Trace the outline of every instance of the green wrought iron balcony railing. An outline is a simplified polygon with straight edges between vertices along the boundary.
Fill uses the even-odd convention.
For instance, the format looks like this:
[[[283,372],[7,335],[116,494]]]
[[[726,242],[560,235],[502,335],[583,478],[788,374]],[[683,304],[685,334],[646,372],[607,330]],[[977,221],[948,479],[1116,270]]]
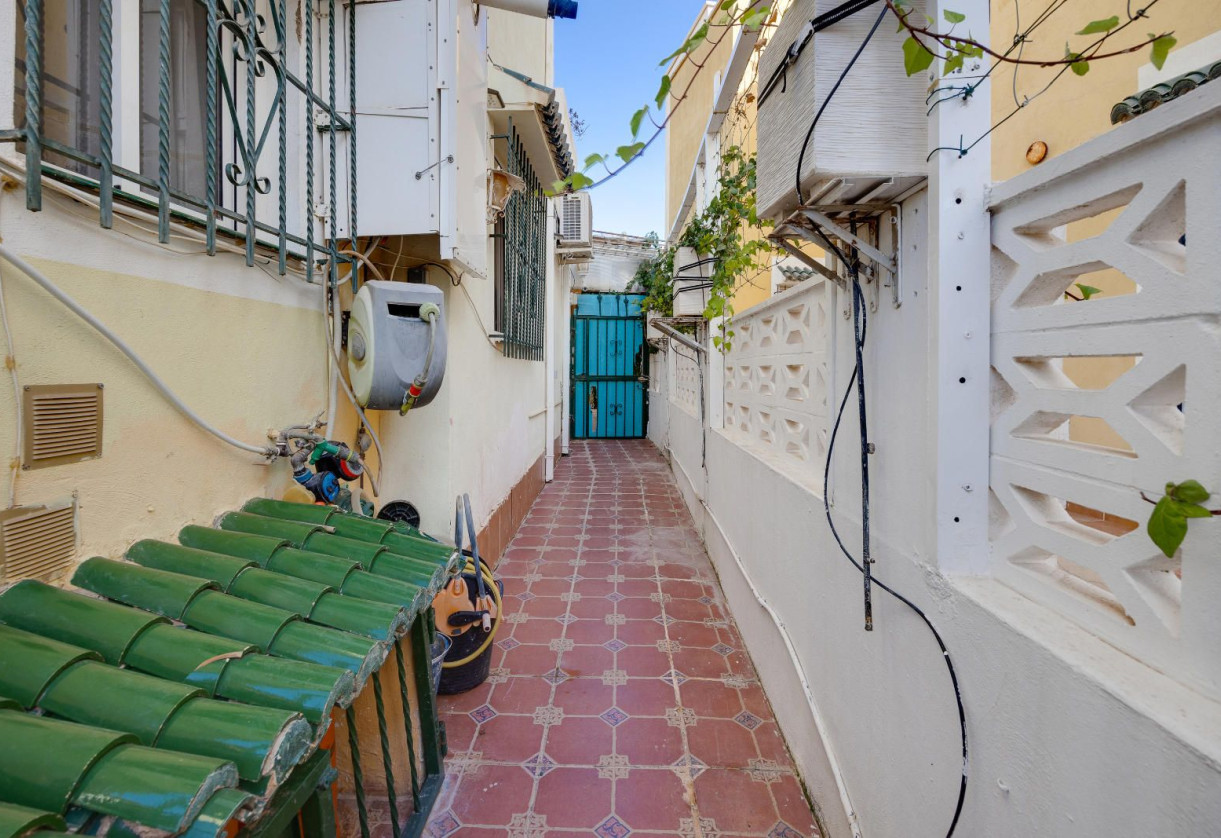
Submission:
[[[104,0],[20,0],[13,46],[16,76],[13,128],[0,131],[0,140],[15,143],[25,159],[27,208],[37,212],[43,207],[43,178],[55,178],[97,194],[101,227],[112,227],[116,202],[156,212],[158,240],[168,242],[172,221],[205,229],[207,251],[214,255],[219,237],[243,245],[247,264],[254,265],[256,251],[274,255],[280,275],[287,272],[289,259],[301,261],[309,280],[324,262],[334,281],[347,257],[340,253],[357,237],[356,121],[349,110],[356,91],[355,3],[317,0],[139,0],[138,5]],[[116,50],[117,41],[138,31],[139,47]],[[121,19],[138,11],[138,21]]]

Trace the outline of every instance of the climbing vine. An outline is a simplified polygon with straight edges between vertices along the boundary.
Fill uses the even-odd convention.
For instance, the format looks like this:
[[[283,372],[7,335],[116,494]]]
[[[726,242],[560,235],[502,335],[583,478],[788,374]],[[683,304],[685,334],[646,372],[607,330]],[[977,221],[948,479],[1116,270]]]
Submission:
[[[675,245],[662,248],[657,257],[641,265],[636,275],[636,284],[646,296],[645,309],[668,315],[673,311],[673,278],[676,271],[675,258],[678,247],[693,248],[701,259],[713,259],[709,302],[704,314],[705,318],[731,317],[733,313],[732,296],[745,278],[761,269],[758,257],[776,252],[776,248],[763,235],[757,235],[768,223],[759,219],[756,209],[756,157],[745,154],[740,147],[732,146],[722,153],[716,191],[706,207],[692,218]],[[728,350],[733,331],[728,330],[713,338],[715,346]]]

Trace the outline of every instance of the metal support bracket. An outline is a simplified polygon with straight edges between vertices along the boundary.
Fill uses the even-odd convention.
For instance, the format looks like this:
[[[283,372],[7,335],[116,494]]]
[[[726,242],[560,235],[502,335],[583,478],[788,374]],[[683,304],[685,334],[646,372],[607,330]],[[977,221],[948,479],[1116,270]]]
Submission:
[[[854,246],[858,251],[884,270],[893,276],[897,274],[897,261],[895,255],[886,255],[857,235],[845,229],[825,215],[815,210],[806,208],[799,212],[824,231]]]

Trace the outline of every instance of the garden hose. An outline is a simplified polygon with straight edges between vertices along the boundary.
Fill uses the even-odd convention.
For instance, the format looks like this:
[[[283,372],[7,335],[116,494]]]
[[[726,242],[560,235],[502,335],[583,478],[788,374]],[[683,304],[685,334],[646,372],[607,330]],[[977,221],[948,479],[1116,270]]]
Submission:
[[[499,629],[503,612],[502,596],[489,568],[480,560],[477,570],[474,559],[468,558],[463,573],[473,572],[478,574],[477,578],[486,581],[490,587],[492,597],[496,607],[496,615],[491,628],[484,640],[476,650],[466,657],[456,661],[445,661],[441,666],[446,669],[452,669],[468,664],[480,656],[492,642]]]

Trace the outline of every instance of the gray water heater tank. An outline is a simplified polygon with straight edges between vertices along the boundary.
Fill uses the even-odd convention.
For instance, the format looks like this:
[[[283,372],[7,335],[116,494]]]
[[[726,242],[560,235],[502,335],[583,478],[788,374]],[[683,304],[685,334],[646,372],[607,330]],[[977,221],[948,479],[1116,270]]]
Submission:
[[[429,346],[430,326],[426,316],[433,305],[438,310],[432,359],[422,391],[415,403],[416,407],[427,405],[440,389],[446,368],[447,350],[443,292],[439,288],[424,284],[381,281],[368,281],[361,287],[353,302],[348,328],[348,364],[350,381],[358,402],[367,409],[396,410],[402,406],[405,393],[423,370]]]

